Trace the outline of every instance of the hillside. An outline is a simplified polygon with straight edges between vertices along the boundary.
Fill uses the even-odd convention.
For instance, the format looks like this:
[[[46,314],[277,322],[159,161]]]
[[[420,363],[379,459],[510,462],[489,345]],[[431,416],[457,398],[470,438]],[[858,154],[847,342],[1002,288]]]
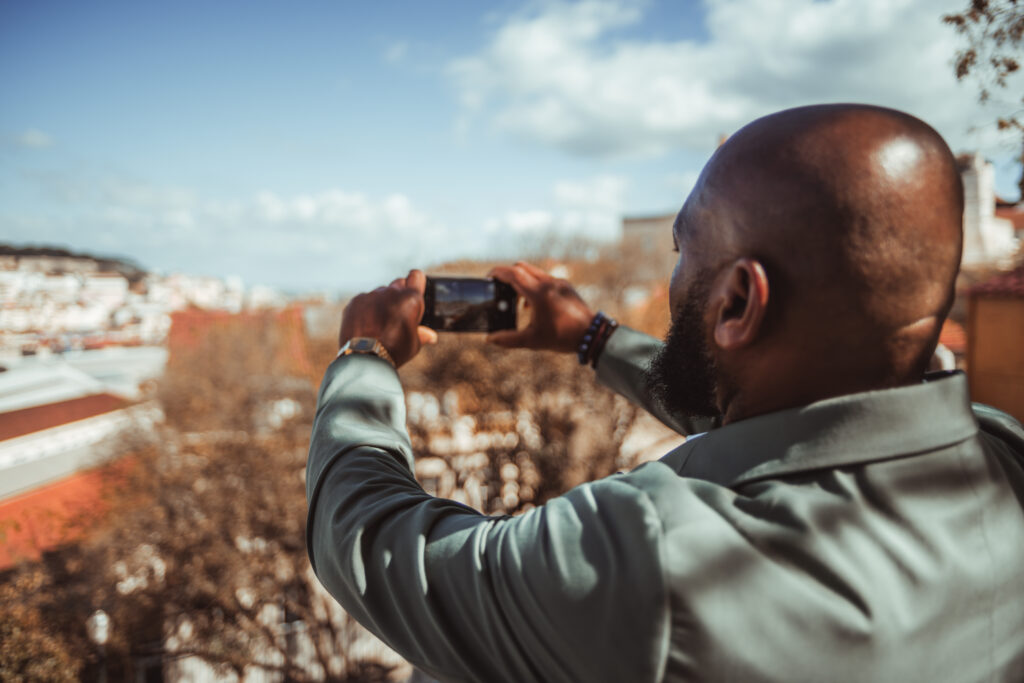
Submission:
[[[147,273],[146,269],[135,262],[125,258],[109,256],[99,256],[83,252],[74,252],[64,248],[42,245],[30,245],[18,246],[0,242],[0,257],[29,258],[45,258],[65,260],[84,261],[95,263],[97,271],[120,273],[131,282],[142,279]],[[62,269],[57,266],[56,270]]]

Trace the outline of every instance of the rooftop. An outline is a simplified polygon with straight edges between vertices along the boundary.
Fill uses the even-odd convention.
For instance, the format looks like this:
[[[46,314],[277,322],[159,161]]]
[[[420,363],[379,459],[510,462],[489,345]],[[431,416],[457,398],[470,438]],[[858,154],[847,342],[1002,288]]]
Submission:
[[[105,388],[103,383],[89,374],[66,363],[57,362],[53,363],[37,363],[14,367],[0,374],[0,413],[8,413],[42,405],[57,403],[92,395],[103,393]]]
[[[1012,270],[997,275],[970,288],[970,295],[990,295],[1020,297],[1024,298],[1024,265],[1021,265]]]
[[[0,546],[0,570],[6,569],[22,560],[36,560],[45,552],[82,538],[99,517],[108,510],[110,503],[103,497],[111,478],[124,471],[131,463],[127,462],[77,473],[60,481],[43,486],[32,491],[0,502],[0,526],[5,532],[4,541]]]
[[[963,326],[950,319],[944,321],[940,335],[939,342],[955,353],[964,353],[967,348],[967,335]]]
[[[1008,220],[1012,222],[1015,230],[1019,231],[1024,230],[1024,204],[1018,204],[1014,205],[997,205],[995,212],[995,216]]]
[[[106,393],[100,393],[42,405],[38,405],[0,413],[0,441],[38,432],[117,410],[128,406],[126,399]]]

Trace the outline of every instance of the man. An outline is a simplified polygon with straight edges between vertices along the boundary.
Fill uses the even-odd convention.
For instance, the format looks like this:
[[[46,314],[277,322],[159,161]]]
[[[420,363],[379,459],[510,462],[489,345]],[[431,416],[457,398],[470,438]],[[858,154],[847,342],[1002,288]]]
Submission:
[[[1006,414],[969,403],[963,374],[923,377],[952,298],[961,247],[962,192],[952,155],[936,131],[901,112],[859,105],[826,105],[789,110],[757,120],[730,138],[711,158],[673,226],[679,258],[671,283],[672,328],[664,345],[631,330],[601,325],[604,346],[596,360],[599,378],[680,430],[695,424],[689,416],[716,415],[721,425],[651,464],[583,486],[517,518],[488,518],[457,503],[427,496],[414,480],[401,386],[389,360],[346,348],[328,370],[320,394],[307,472],[309,550],[317,576],[351,614],[419,668],[443,680],[516,681],[961,681],[1024,680],[1024,429]],[[493,271],[527,298],[535,313],[527,329],[492,335],[495,344],[576,352],[592,360],[593,314],[566,284],[525,263]],[[423,310],[423,273],[416,272],[352,301],[342,318],[341,343],[363,337],[399,366],[433,337],[417,324]]]

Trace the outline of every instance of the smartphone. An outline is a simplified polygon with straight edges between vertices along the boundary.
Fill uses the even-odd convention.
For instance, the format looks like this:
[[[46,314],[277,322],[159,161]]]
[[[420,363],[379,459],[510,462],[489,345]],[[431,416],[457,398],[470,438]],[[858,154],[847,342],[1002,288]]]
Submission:
[[[426,281],[425,300],[425,311],[421,324],[439,331],[454,332],[487,332],[516,328],[517,295],[512,286],[492,278],[469,278],[428,276]]]

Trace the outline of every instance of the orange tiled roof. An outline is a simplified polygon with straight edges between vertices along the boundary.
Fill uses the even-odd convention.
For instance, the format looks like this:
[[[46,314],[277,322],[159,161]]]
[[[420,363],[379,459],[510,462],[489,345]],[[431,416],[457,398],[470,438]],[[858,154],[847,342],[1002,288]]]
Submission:
[[[1011,271],[998,274],[990,279],[971,287],[970,295],[996,295],[1018,297],[1024,297],[1024,264]]]
[[[967,346],[967,336],[964,327],[952,320],[947,319],[944,323],[940,333],[939,342],[955,353],[962,353],[966,352]]]
[[[997,217],[1009,220],[1013,223],[1014,229],[1018,231],[1024,230],[1024,205],[1019,204],[1008,206],[997,206],[994,213]]]
[[[172,363],[176,352],[184,349],[195,348],[211,329],[230,328],[246,330],[257,335],[263,325],[269,324],[275,327],[281,341],[278,351],[278,361],[298,375],[309,374],[312,367],[306,351],[306,341],[302,307],[292,306],[278,311],[235,313],[194,309],[172,313],[172,321],[168,342]]]
[[[109,503],[105,496],[106,483],[110,475],[131,464],[129,460],[122,460],[110,465],[77,473],[67,478],[0,502],[0,571],[22,560],[38,560],[44,552],[81,539],[96,525],[109,508]]]

